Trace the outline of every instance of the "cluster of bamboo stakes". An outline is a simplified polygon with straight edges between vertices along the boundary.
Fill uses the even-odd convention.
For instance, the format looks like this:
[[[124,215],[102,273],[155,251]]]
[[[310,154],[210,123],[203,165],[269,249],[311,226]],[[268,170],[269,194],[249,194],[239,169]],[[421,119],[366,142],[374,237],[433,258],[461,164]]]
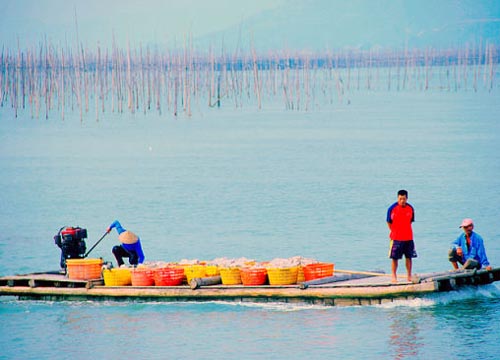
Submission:
[[[54,111],[64,119],[67,111],[79,112],[80,120],[93,113],[97,121],[107,113],[140,112],[191,116],[194,108],[201,111],[203,107],[231,107],[256,106],[259,110],[266,106],[281,106],[286,110],[308,110],[347,103],[353,91],[456,91],[463,90],[492,92],[496,86],[495,81],[499,59],[499,45],[489,44],[450,49],[360,50],[329,51],[322,54],[279,50],[258,55],[254,49],[246,53],[229,54],[210,48],[204,52],[187,45],[180,49],[160,51],[159,47],[120,48],[114,45],[109,49],[97,45],[95,49],[83,48],[59,47],[43,42],[30,48],[2,49],[0,60],[0,106],[12,108],[17,118],[19,111],[29,111],[33,118],[48,117]]]

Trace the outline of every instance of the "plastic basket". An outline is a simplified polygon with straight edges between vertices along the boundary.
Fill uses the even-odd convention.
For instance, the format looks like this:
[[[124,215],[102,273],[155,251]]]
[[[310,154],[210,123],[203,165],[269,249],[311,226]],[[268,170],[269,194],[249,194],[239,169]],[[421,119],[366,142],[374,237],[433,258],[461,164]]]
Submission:
[[[177,286],[182,285],[185,278],[184,269],[183,267],[166,267],[162,268],[155,269],[154,274],[154,282],[156,286]]]
[[[67,274],[70,279],[81,280],[87,280],[98,279],[102,278],[101,270],[103,262],[102,259],[66,259],[67,269]]]
[[[270,286],[271,285],[291,285],[297,283],[298,271],[298,267],[291,267],[289,268],[268,268],[267,271]]]
[[[314,264],[305,265],[304,270],[305,281],[308,281],[325,277],[332,276],[334,271],[334,264],[332,263],[318,263]]]
[[[142,268],[138,267],[138,268],[133,269],[131,273],[131,278],[132,286],[152,286],[155,284],[154,275],[154,270],[149,268]]]
[[[303,282],[305,281],[304,268],[303,266],[299,266],[298,268],[297,283]]]
[[[221,280],[223,285],[235,285],[242,284],[242,278],[241,280],[240,270],[237,266],[233,268],[219,268],[220,272]]]
[[[244,268],[240,270],[240,272],[241,280],[243,285],[247,286],[258,285],[262,285],[266,284],[267,280],[267,270],[264,268]]]
[[[216,276],[220,275],[220,271],[217,265],[209,265],[205,266],[205,276],[209,277]]]
[[[127,286],[131,285],[131,272],[129,268],[114,268],[112,269],[104,269],[103,274],[104,282],[105,286]]]
[[[206,277],[206,266],[204,265],[187,265],[189,266],[184,266],[184,273],[186,277],[188,283],[194,278],[201,278]]]

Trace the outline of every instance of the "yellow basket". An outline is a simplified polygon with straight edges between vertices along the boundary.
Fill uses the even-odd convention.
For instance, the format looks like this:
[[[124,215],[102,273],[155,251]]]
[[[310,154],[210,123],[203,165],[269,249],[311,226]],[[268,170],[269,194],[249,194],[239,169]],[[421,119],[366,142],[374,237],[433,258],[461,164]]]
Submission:
[[[104,269],[103,274],[104,282],[105,286],[127,286],[131,285],[131,272],[129,268],[114,268],[112,269]]]
[[[240,274],[240,270],[237,266],[232,268],[220,268],[220,274],[223,286],[224,285],[235,285],[242,284],[241,276]]]
[[[71,279],[81,280],[85,280],[100,279],[102,276],[101,271],[103,260],[101,259],[66,259],[68,277]]]
[[[291,285],[297,283],[298,273],[298,267],[293,267],[289,268],[267,268],[268,277],[270,285]]]
[[[208,277],[216,276],[220,275],[220,273],[219,269],[217,265],[208,265],[206,266],[205,267],[205,275]]]
[[[304,270],[303,266],[299,266],[298,268],[297,283],[300,283],[305,281],[305,277]]]
[[[206,266],[204,265],[187,265],[189,266],[184,266],[184,273],[187,279],[187,280],[188,285],[190,281],[194,278],[201,278],[206,277]]]

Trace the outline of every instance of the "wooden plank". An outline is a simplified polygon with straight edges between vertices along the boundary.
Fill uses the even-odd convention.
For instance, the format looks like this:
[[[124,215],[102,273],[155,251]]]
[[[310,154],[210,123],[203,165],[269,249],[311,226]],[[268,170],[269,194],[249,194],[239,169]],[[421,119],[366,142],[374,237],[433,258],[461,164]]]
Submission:
[[[385,272],[381,271],[365,271],[347,270],[336,269],[333,271],[337,273],[352,274],[362,275],[379,276],[392,276],[392,274],[386,274]],[[397,275],[400,276],[402,275]]]
[[[4,286],[6,285],[12,287],[24,286],[35,287],[68,287],[72,288],[79,287],[90,287],[94,285],[103,285],[103,279],[85,280],[79,280],[71,279],[60,273],[51,272],[49,273],[37,273],[18,275],[4,277],[0,278],[0,286]]]
[[[302,289],[307,289],[309,286],[316,285],[330,284],[336,282],[348,281],[350,280],[361,279],[373,276],[375,275],[363,274],[345,274],[343,275],[338,275],[330,276],[318,279],[307,281],[300,283],[299,286]]]
[[[404,299],[422,296],[428,293],[440,291],[448,291],[467,285],[479,285],[497,281],[500,276],[500,267],[491,271],[484,270],[433,274],[435,277],[426,277],[424,281],[418,283],[406,282],[392,283],[386,278],[377,276],[354,279],[342,282],[312,285],[305,289],[301,289],[299,285],[269,286],[217,285],[203,286],[193,289],[188,286],[166,287],[136,287],[128,286],[118,287],[102,286],[102,279],[87,281],[69,280],[65,276],[50,274],[43,276],[39,274],[33,274],[29,276],[18,276],[3,278],[3,284],[0,288],[0,295],[39,299],[61,299],[70,300],[74,299],[136,301],[208,301],[213,300],[236,301],[252,301],[259,302],[276,301],[293,303],[300,302],[315,304],[321,303],[334,306],[341,304],[352,304],[357,305],[378,304],[397,299]]]
[[[103,297],[132,297],[139,298],[143,297],[166,298],[181,296],[185,298],[194,299],[198,298],[202,299],[219,298],[229,299],[239,297],[259,297],[298,298],[359,297],[363,298],[378,297],[389,297],[409,293],[425,293],[435,291],[433,283],[423,284],[405,284],[389,286],[369,287],[331,287],[311,288],[303,290],[297,287],[266,287],[214,286],[193,290],[186,286],[178,287],[133,287],[129,286],[121,287],[95,286],[89,289],[85,288],[57,288],[37,287],[33,288],[25,287],[0,287],[0,294],[25,294],[29,293],[38,294],[69,295],[85,296],[98,298]]]

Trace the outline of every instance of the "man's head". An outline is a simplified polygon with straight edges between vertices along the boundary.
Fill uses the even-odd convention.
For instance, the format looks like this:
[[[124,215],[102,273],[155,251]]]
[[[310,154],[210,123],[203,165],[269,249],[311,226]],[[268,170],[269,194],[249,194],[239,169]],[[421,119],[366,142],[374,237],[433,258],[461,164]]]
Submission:
[[[470,234],[472,231],[474,227],[474,225],[473,220],[469,218],[464,218],[460,226],[460,228],[462,228],[465,233]]]
[[[398,196],[397,201],[400,206],[406,206],[408,196],[408,192],[405,190],[399,190],[398,192]]]

